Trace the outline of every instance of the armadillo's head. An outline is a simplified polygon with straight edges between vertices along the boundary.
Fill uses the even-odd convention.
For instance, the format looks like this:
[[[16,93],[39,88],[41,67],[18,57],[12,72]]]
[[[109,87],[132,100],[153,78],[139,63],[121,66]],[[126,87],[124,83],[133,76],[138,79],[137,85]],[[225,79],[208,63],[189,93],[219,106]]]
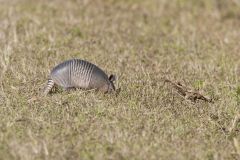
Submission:
[[[108,87],[108,93],[114,92],[115,91],[115,87],[113,82],[116,80],[116,76],[114,75],[110,75],[109,77],[109,81],[110,83]]]

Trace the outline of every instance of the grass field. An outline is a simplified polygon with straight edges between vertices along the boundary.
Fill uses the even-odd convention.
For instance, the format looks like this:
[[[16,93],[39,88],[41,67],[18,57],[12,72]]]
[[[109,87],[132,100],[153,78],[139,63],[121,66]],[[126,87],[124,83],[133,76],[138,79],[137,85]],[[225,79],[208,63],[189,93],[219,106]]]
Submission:
[[[202,160],[240,160],[240,57],[240,1],[236,0],[92,0],[38,0],[0,0],[0,159],[20,159],[24,160],[33,159],[90,159],[103,160],[108,159],[117,160],[125,159]],[[72,58],[81,58],[97,64],[109,74],[116,74],[118,78],[116,85],[121,91],[118,96],[111,94],[102,94],[98,92],[81,90],[68,92],[60,91],[46,97],[40,96],[46,82],[51,69],[60,62]],[[164,82],[163,77],[178,82],[194,89],[199,89],[203,94],[212,98],[214,103],[199,101],[193,104],[179,96],[172,87]]]

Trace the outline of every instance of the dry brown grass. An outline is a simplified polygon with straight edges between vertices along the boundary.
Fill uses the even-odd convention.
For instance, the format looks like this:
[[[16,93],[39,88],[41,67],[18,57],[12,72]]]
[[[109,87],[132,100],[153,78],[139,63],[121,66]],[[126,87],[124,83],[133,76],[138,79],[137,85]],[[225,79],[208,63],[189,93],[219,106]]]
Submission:
[[[0,0],[0,155],[0,159],[151,159],[205,159],[214,160],[239,159],[240,127],[239,121],[236,117],[240,112],[239,54],[240,48],[240,4],[238,0],[169,0],[67,0],[43,0],[39,1],[29,0]],[[71,58],[80,58],[93,62],[105,70],[118,76],[118,85],[122,90],[118,96],[83,91],[59,92],[47,97],[40,97],[39,93],[46,82],[50,69],[60,62]],[[180,81],[192,88],[201,90],[209,97],[216,99],[215,103],[199,102],[193,105],[180,97],[173,92],[171,87],[164,85],[163,77],[173,80]]]

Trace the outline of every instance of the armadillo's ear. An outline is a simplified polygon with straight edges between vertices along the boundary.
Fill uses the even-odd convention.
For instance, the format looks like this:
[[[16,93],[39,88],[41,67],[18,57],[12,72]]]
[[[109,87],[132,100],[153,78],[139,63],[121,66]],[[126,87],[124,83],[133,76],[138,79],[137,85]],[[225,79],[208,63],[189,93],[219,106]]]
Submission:
[[[109,80],[113,82],[114,81],[116,80],[116,76],[114,75],[110,75],[109,78]]]

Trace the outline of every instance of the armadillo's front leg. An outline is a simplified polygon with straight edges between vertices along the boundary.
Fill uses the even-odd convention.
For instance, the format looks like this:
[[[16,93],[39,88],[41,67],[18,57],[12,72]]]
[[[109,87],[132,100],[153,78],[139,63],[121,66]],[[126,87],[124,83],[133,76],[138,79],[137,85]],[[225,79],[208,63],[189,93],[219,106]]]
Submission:
[[[104,93],[108,93],[108,85],[104,84],[106,85],[104,85],[98,89],[100,91]]]

